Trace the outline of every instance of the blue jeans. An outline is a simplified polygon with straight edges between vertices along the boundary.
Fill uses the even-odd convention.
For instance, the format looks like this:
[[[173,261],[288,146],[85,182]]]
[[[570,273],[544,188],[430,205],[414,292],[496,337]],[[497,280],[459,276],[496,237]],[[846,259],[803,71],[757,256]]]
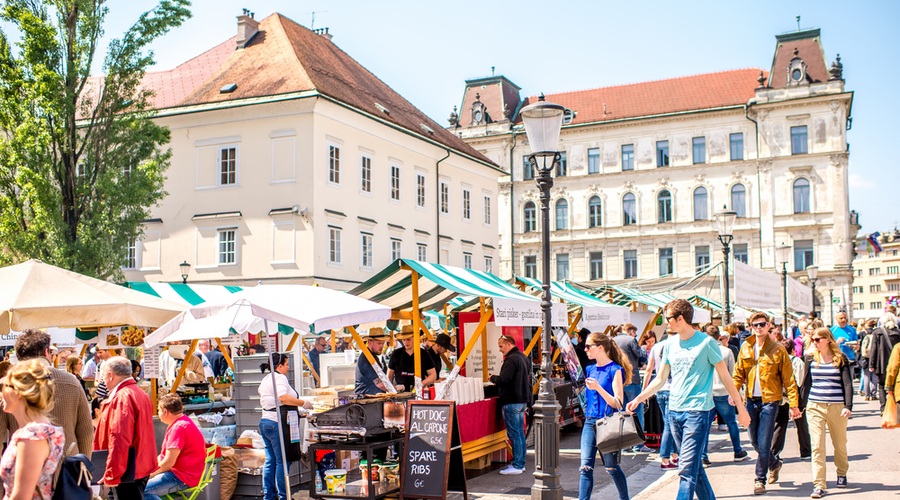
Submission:
[[[513,457],[512,462],[512,466],[518,469],[524,469],[526,456],[526,441],[524,429],[526,403],[515,403],[513,404],[507,404],[502,407],[502,413],[507,432],[507,435],[511,443]]]
[[[259,425],[260,433],[264,441],[265,447],[265,460],[263,470],[264,500],[276,500],[276,491],[279,500],[286,500],[287,498],[285,479],[285,469],[282,460],[281,447],[278,430],[278,423],[274,421],[266,419],[261,419]]]
[[[188,488],[188,486],[176,477],[174,473],[170,471],[166,471],[148,480],[144,493],[145,500],[160,500],[160,496],[177,492]]]
[[[625,401],[623,403],[627,405],[628,403],[636,398],[640,394],[642,387],[640,383],[632,383],[624,386],[624,397]],[[644,413],[645,403],[641,402],[635,410],[641,428],[643,429],[644,425]]]
[[[597,453],[595,429],[596,418],[586,418],[582,432],[580,450],[580,467],[579,500],[590,500],[594,482],[594,466]],[[618,491],[620,500],[625,500],[629,499],[626,477],[618,462],[619,452],[601,454],[604,466],[611,477]]]
[[[776,417],[779,409],[780,401],[765,403],[759,398],[748,398],[746,407],[751,419],[748,429],[749,436],[752,444],[758,455],[756,463],[756,480],[765,481],[768,470],[776,464],[771,451]]]
[[[660,409],[663,421],[663,429],[660,441],[659,455],[662,458],[668,459],[673,453],[678,453],[679,451],[673,438],[670,428],[668,416],[668,411],[669,391],[659,391],[656,395],[658,405]]]
[[[676,444],[680,450],[678,471],[680,480],[676,500],[693,500],[695,493],[699,500],[715,500],[715,495],[701,462],[701,457],[708,444],[710,411],[676,411],[670,410],[667,414],[672,435]]]
[[[734,453],[737,454],[743,451],[740,442],[740,430],[737,424],[735,409],[728,401],[729,396],[713,396],[715,406],[714,410],[710,410],[710,429],[714,417],[717,412],[722,418],[728,427]],[[708,460],[708,454],[706,449],[704,449],[703,458]]]

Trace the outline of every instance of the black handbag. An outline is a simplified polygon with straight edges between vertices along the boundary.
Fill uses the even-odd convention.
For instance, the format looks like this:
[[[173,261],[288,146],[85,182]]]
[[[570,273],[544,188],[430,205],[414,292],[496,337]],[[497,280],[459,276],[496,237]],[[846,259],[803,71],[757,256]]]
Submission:
[[[79,454],[62,459],[60,466],[59,476],[56,482],[52,498],[54,500],[92,500],[93,494],[91,486],[94,467],[93,463],[83,454]]]
[[[644,432],[639,423],[637,415],[623,411],[617,411],[595,422],[595,435],[598,451],[602,453],[610,453],[619,451],[645,442]],[[617,399],[620,407],[625,406]]]

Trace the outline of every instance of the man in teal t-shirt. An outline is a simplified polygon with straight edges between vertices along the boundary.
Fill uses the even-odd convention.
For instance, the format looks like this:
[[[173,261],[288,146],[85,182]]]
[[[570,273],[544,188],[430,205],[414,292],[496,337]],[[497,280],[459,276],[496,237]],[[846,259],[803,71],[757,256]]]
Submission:
[[[668,340],[661,366],[652,382],[627,407],[627,411],[634,411],[639,404],[657,392],[665,383],[671,373],[668,419],[670,428],[676,443],[680,443],[679,470],[680,482],[676,500],[693,500],[695,492],[699,500],[714,500],[715,496],[701,463],[702,454],[706,450],[709,434],[710,409],[714,407],[712,389],[714,369],[719,376],[738,410],[738,424],[748,426],[750,417],[726,367],[724,361],[714,340],[692,327],[693,308],[687,300],[677,299],[668,303],[664,310],[669,329],[678,333],[678,338]]]

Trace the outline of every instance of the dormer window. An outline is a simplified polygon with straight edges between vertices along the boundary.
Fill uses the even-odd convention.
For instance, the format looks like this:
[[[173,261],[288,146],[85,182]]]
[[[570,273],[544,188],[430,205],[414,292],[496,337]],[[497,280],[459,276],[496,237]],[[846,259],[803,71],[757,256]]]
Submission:
[[[798,86],[807,84],[807,65],[798,55],[799,51],[795,47],[794,52],[794,56],[791,60],[787,68],[787,86]]]
[[[471,121],[470,125],[479,125],[492,123],[492,119],[488,113],[485,105],[480,100],[480,93],[476,93],[476,99],[471,108]]]

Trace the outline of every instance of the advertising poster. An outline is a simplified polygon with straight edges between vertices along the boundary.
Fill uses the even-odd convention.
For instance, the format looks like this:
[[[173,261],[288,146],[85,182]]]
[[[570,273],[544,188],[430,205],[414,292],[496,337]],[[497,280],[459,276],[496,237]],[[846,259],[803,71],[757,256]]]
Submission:
[[[523,328],[519,326],[499,326],[494,323],[492,317],[490,322],[486,325],[488,366],[489,375],[498,374],[504,358],[498,347],[498,340],[501,335],[508,335],[515,339],[517,347],[524,352],[525,340],[523,336]],[[480,318],[480,312],[459,312],[460,333],[458,353],[464,352],[467,342],[477,328]],[[463,376],[482,378],[482,343],[479,337],[460,372]]]

